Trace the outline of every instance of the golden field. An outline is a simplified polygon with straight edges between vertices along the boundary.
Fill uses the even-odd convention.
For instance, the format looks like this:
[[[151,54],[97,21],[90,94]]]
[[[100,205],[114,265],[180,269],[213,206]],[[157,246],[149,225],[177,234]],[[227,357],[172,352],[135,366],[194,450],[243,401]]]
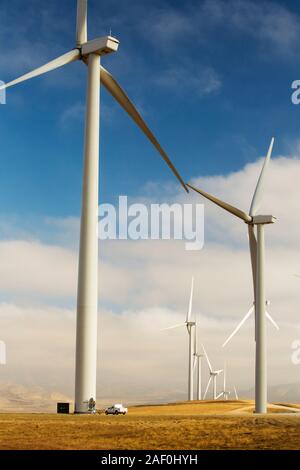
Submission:
[[[207,402],[185,402],[176,404],[130,407],[128,416],[107,416],[100,414],[90,416],[76,415],[34,414],[0,414],[0,449],[132,449],[156,450],[189,449],[300,449],[300,413],[300,405],[270,405],[267,416],[258,416],[253,414],[253,402],[247,401]]]

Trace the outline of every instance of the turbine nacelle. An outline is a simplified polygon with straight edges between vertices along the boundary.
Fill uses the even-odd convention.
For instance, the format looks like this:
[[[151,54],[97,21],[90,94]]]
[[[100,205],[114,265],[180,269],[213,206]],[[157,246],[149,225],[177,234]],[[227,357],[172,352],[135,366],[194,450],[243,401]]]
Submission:
[[[119,42],[116,38],[109,36],[104,36],[106,37],[97,38],[93,40],[86,42],[80,46],[82,56],[85,57],[92,53],[97,54],[101,56],[109,54],[117,51],[119,46]]]
[[[256,215],[252,217],[252,224],[256,225],[260,225],[271,224],[275,223],[276,219],[274,216],[270,215]]]
[[[220,375],[223,371],[224,370],[220,370],[216,371],[210,371],[210,375],[212,376],[216,376]]]

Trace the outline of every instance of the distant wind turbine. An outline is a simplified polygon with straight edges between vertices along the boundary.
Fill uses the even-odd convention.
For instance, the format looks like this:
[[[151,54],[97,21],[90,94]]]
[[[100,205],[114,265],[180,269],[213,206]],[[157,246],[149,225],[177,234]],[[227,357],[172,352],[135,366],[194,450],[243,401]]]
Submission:
[[[264,272],[265,264],[265,249],[264,228],[266,224],[274,224],[275,218],[271,215],[258,215],[262,197],[267,170],[270,160],[274,143],[274,138],[272,138],[257,184],[252,201],[249,214],[227,203],[204,191],[189,184],[187,186],[223,209],[229,212],[246,223],[248,227],[249,243],[251,258],[253,282],[254,294],[255,316],[256,362],[255,371],[255,413],[267,413],[267,377],[266,346],[265,305],[266,301],[265,294],[265,276]],[[255,227],[257,232],[255,235]]]
[[[226,389],[226,381],[227,367],[225,362],[224,364],[223,381],[223,390],[221,392],[217,397],[217,399],[222,398],[227,401],[230,395],[230,391]]]
[[[195,328],[196,322],[192,320],[192,308],[193,298],[194,282],[194,278],[192,278],[191,288],[190,295],[189,304],[186,317],[186,322],[178,324],[162,329],[164,331],[184,326],[187,328],[189,338],[188,359],[188,399],[189,401],[193,400],[193,389],[194,385],[193,378],[193,372],[194,344],[195,336],[193,333],[193,328]]]
[[[202,345],[203,351],[206,358],[209,370],[209,378],[203,399],[205,400],[211,381],[213,381],[213,399],[216,400],[217,398],[217,378],[223,371],[223,369],[219,370],[213,370],[211,363],[209,359],[206,351],[204,347],[204,345]]]
[[[118,51],[119,41],[113,37],[107,36],[88,41],[87,28],[87,0],[77,0],[77,21],[76,44],[74,49],[46,64],[0,87],[0,90],[39,76],[79,60],[88,66],[84,156],[84,168],[82,202],[78,282],[77,313],[76,354],[75,413],[87,413],[95,411],[96,385],[97,328],[98,290],[98,246],[97,227],[98,223],[99,161],[100,91],[100,82],[127,113],[154,146],[170,168],[185,190],[188,191],[184,182],[169,158],[133,104],[118,83],[108,71],[100,65],[100,57]]]

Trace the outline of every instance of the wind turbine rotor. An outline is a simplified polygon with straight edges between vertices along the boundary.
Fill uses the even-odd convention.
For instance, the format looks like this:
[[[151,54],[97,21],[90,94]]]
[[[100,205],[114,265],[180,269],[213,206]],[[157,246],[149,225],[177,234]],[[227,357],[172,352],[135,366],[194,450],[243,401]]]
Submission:
[[[255,310],[255,306],[253,305],[234,330],[231,334],[226,340],[223,344],[222,347],[225,347],[240,329],[250,316]],[[274,327],[278,330],[279,330],[279,326],[278,325],[272,317],[266,310],[265,313],[267,318]],[[268,301],[267,300],[266,305],[268,305]]]

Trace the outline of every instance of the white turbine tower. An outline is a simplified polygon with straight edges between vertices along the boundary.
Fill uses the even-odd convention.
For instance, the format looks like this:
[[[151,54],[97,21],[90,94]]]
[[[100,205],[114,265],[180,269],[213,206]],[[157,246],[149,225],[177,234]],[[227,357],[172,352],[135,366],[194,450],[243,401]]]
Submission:
[[[226,385],[226,376],[227,370],[226,363],[224,363],[223,381],[223,389],[219,395],[218,394],[217,399],[222,398],[227,401],[230,395],[230,391],[227,390]]]
[[[255,377],[255,413],[266,413],[267,409],[267,379],[266,348],[265,305],[266,301],[265,296],[265,279],[264,270],[265,258],[264,254],[265,250],[264,230],[265,224],[274,224],[275,218],[271,215],[257,215],[259,209],[263,193],[264,183],[274,143],[274,138],[272,138],[254,194],[250,208],[249,215],[243,211],[209,194],[202,190],[189,185],[189,187],[210,201],[244,221],[248,226],[249,240],[251,259],[254,291],[255,319],[256,360]],[[257,233],[255,235],[255,226]]]
[[[199,347],[198,349],[199,341],[199,323],[197,317],[196,320],[195,324],[194,347],[194,375],[196,371],[196,393],[197,399],[198,401],[202,400],[202,362],[203,354],[199,352]]]
[[[187,190],[183,180],[131,101],[110,73],[100,65],[100,57],[117,51],[119,44],[118,39],[108,36],[88,41],[87,32],[87,0],[77,0],[77,22],[76,47],[71,51],[41,67],[14,80],[4,85],[0,89],[4,89],[49,72],[73,62],[80,60],[88,66],[88,72],[84,153],[84,167],[79,260],[77,310],[76,359],[75,412],[80,413],[94,412],[96,393],[97,322],[98,292],[98,240],[97,236],[98,212],[99,143],[100,107],[100,82],[128,114],[155,147],[183,186]]]
[[[174,325],[170,327],[162,329],[163,331],[185,326],[187,330],[189,338],[188,359],[188,399],[189,401],[193,400],[193,372],[194,344],[194,340],[193,329],[197,323],[191,319],[192,315],[193,290],[194,288],[194,278],[192,278],[191,289],[188,309],[186,319],[184,323]]]
[[[206,351],[203,345],[202,346],[203,350],[206,358],[209,370],[209,374],[210,376],[207,385],[204,395],[203,399],[205,400],[211,381],[213,381],[213,399],[216,400],[217,398],[217,378],[223,371],[223,369],[219,370],[213,370],[211,363],[209,359]]]

